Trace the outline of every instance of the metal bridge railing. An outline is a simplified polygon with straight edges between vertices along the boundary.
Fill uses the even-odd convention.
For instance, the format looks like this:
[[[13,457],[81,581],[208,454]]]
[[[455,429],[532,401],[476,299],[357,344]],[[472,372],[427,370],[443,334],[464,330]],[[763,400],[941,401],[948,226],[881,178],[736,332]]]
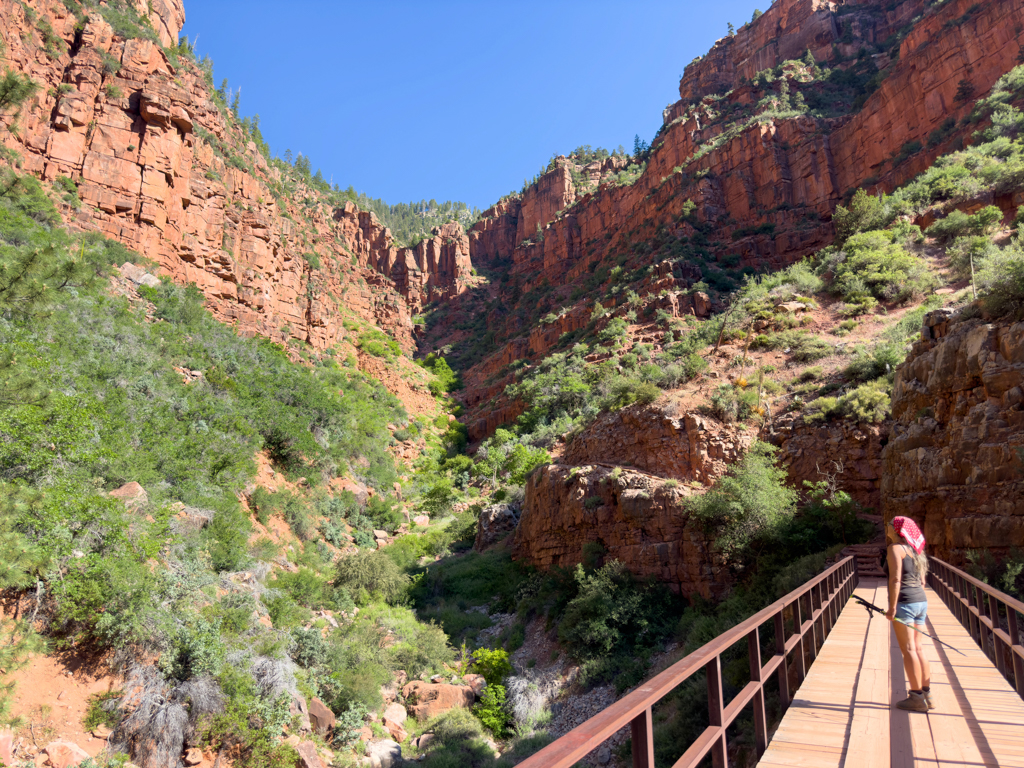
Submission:
[[[1020,696],[1024,699],[1024,648],[1021,643],[1022,637],[1021,625],[1024,618],[1024,603],[992,587],[939,559],[930,557],[929,584],[1007,680],[1011,682]]]
[[[805,678],[808,655],[812,662],[857,584],[855,558],[847,557],[784,597],[679,661],[615,703],[520,764],[520,768],[569,768],[621,728],[629,724],[632,738],[632,763],[635,768],[655,768],[652,707],[674,689],[702,669],[706,674],[710,725],[674,764],[674,768],[689,768],[696,765],[710,752],[716,768],[728,766],[726,730],[748,705],[752,707],[755,730],[755,746],[759,757],[765,752],[768,738],[765,706],[764,683],[776,674],[783,712],[791,702],[788,655],[793,654],[797,683]],[[743,638],[747,640],[751,681],[726,704],[723,696],[721,656]],[[776,652],[762,665],[759,630],[767,622],[773,622]],[[792,621],[792,633],[787,625]]]

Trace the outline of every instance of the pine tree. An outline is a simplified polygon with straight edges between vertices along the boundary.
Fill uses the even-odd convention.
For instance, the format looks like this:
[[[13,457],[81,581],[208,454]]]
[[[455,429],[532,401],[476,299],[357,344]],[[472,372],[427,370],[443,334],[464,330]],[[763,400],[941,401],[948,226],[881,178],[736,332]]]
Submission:
[[[731,37],[735,35],[735,30],[734,26],[730,21],[728,24],[727,22],[728,31],[728,35]]]
[[[14,133],[16,129],[16,123],[24,103],[38,91],[39,85],[28,76],[20,76],[16,71],[6,70],[0,82],[0,114],[13,110],[13,112],[9,126],[9,130]]]
[[[240,98],[241,88],[239,88],[234,94],[231,105],[231,111],[237,119],[240,111]]]

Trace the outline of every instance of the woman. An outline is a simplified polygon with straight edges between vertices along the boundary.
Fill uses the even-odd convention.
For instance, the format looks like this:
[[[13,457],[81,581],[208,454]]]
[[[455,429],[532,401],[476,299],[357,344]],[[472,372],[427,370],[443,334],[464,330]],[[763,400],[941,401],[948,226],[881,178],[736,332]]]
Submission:
[[[924,554],[925,539],[916,523],[908,517],[897,516],[886,526],[887,542],[887,555],[885,569],[888,574],[888,610],[885,615],[893,624],[910,687],[908,698],[895,704],[901,709],[923,712],[934,708],[930,687],[930,667],[922,646],[922,634],[910,628],[915,625],[923,631],[927,615],[927,600],[924,587],[929,562]]]

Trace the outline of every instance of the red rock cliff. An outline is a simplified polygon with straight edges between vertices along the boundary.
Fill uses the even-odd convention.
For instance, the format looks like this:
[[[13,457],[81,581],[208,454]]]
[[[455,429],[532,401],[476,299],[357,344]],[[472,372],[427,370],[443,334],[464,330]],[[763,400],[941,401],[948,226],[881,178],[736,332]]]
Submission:
[[[962,320],[944,309],[926,316],[922,340],[916,343],[906,362],[897,368],[893,397],[893,429],[882,455],[883,467],[881,489],[883,512],[888,520],[897,515],[910,516],[920,523],[934,555],[961,563],[967,549],[986,548],[1002,554],[1010,547],[1024,547],[1024,323],[1005,320],[988,324],[980,319]]]
[[[228,115],[222,113],[210,98],[207,82],[196,65],[172,63],[160,46],[143,39],[123,40],[95,13],[77,33],[77,21],[61,3],[0,1],[0,21],[9,67],[26,74],[42,87],[20,117],[17,135],[5,131],[3,143],[20,153],[24,169],[48,181],[64,175],[76,182],[83,207],[63,211],[74,227],[101,231],[160,264],[162,271],[180,282],[194,282],[207,296],[209,306],[220,319],[237,324],[241,332],[262,334],[280,342],[293,337],[324,350],[346,335],[340,316],[349,311],[383,327],[410,349],[413,341],[410,308],[460,292],[470,269],[468,239],[458,226],[447,225],[413,249],[396,248],[388,231],[372,215],[349,206],[335,211],[315,190],[281,177]],[[138,1],[164,44],[176,43],[185,14],[179,0]],[[64,45],[47,53],[39,26],[26,16],[29,7],[51,26]]]

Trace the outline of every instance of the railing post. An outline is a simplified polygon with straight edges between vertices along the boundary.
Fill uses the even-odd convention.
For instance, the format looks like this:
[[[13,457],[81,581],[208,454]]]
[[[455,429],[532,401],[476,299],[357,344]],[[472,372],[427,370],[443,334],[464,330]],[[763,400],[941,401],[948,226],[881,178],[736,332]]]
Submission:
[[[1019,695],[1024,699],[1024,660],[1016,652],[1014,648],[1021,645],[1021,640],[1018,622],[1017,612],[1011,606],[1007,606],[1008,622],[1008,632],[1011,643],[1011,654],[1013,661],[1015,687]]]
[[[999,672],[1005,677],[1007,673],[1005,659],[1002,646],[1002,641],[999,635],[998,631],[1001,625],[1000,621],[999,602],[994,594],[988,596],[989,611],[993,626],[993,630],[992,634],[994,661]]]
[[[632,762],[634,768],[655,768],[654,756],[652,710],[649,705],[645,710],[635,717],[631,722]]]
[[[805,644],[804,640],[802,614],[802,597],[798,597],[794,602],[794,628],[799,638],[795,649],[796,655],[795,659],[799,683],[802,683],[806,676]]]
[[[758,688],[752,700],[753,715],[755,730],[755,746],[758,758],[765,752],[767,744],[767,727],[759,637],[759,631],[756,626],[748,636],[748,653],[751,681],[758,683]]]
[[[785,646],[786,642],[783,614],[783,609],[779,609],[774,618],[776,649],[776,654],[782,657],[777,672],[781,707],[783,712],[787,709],[790,703],[790,698],[787,663]]]
[[[709,724],[713,727],[717,726],[722,729],[711,749],[714,768],[728,768],[726,737],[726,731],[724,719],[724,700],[721,676],[721,657],[717,655],[706,665],[709,717]]]

